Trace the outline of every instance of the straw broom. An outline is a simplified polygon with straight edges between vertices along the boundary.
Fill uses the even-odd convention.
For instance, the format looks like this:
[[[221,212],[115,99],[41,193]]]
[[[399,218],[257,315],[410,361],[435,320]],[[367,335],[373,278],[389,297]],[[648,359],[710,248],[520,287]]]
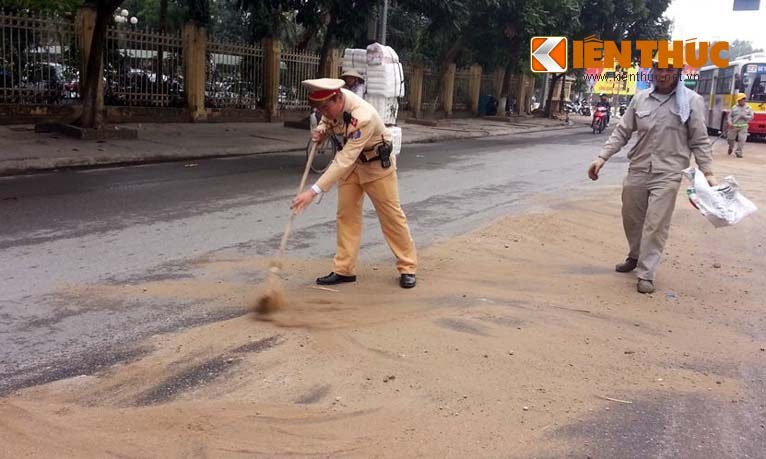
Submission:
[[[279,275],[283,265],[284,252],[285,252],[287,241],[291,233],[296,212],[291,213],[281,240],[276,258],[271,261],[267,277],[265,293],[260,296],[253,307],[256,314],[262,315],[266,315],[282,308],[287,305],[284,295]],[[310,146],[309,153],[304,171],[297,193],[302,192],[305,186],[310,169],[311,164],[318,148],[317,142],[312,142]]]

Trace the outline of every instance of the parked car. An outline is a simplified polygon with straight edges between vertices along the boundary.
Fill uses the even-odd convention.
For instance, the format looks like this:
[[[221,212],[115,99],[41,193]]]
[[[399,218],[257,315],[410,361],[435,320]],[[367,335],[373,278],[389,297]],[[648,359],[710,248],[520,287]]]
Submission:
[[[161,80],[155,72],[142,69],[122,69],[118,71],[111,68],[105,70],[106,79],[105,92],[105,103],[109,105],[122,105],[137,104],[151,106],[165,105],[172,106],[183,106],[183,78],[176,75],[163,75]]]
[[[9,62],[4,59],[0,59],[0,87],[5,88],[10,88],[17,87],[19,83],[19,75],[13,69],[13,65]]]
[[[30,96],[35,102],[42,103],[56,103],[61,101],[64,97],[64,86],[65,82],[64,67],[62,64],[46,62],[35,62],[27,64],[24,70],[24,74],[19,85],[22,89],[30,90]]]

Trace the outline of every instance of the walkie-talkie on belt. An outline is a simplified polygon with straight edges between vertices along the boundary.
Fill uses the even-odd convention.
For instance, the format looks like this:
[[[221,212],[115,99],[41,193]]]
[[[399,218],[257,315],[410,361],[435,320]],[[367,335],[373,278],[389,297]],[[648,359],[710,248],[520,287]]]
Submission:
[[[377,152],[381,162],[381,167],[385,169],[391,167],[391,161],[390,157],[392,152],[393,147],[391,142],[384,141],[377,147]]]

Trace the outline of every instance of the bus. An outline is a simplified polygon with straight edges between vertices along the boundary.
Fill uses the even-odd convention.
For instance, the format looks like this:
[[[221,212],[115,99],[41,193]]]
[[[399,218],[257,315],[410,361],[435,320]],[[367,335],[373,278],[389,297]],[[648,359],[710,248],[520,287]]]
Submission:
[[[736,104],[736,96],[739,92],[746,94],[748,104],[754,112],[754,118],[749,122],[748,131],[750,136],[766,137],[766,53],[754,53],[741,56],[730,62],[727,68],[719,68],[715,66],[706,66],[700,69],[695,91],[703,97],[707,111],[706,122],[708,130],[712,133],[724,132],[729,110]]]

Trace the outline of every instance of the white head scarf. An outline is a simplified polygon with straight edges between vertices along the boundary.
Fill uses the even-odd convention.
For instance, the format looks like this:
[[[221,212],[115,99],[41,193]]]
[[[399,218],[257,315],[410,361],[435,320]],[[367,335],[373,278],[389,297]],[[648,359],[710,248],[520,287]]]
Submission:
[[[676,101],[678,110],[682,123],[686,123],[690,116],[690,102],[692,90],[686,87],[683,81],[679,78],[676,88]]]

